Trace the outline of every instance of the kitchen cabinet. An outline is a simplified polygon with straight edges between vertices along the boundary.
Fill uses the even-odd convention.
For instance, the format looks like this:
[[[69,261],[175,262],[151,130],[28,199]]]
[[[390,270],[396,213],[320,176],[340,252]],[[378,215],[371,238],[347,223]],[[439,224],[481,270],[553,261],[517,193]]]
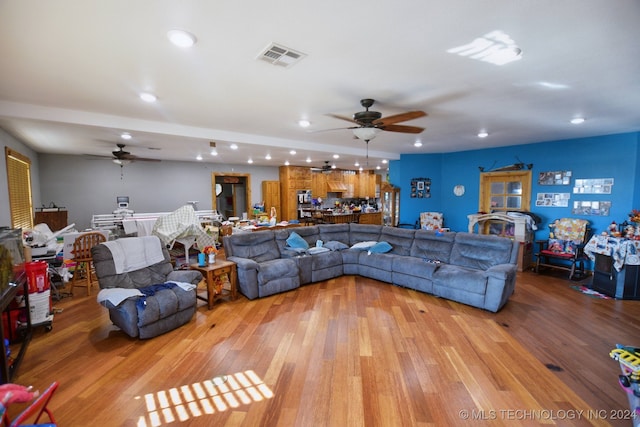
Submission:
[[[264,203],[264,208],[266,213],[268,214],[271,208],[275,206],[278,222],[281,218],[282,212],[281,213],[280,188],[280,181],[262,181],[262,195]]]
[[[342,171],[342,180],[346,188],[342,195],[342,198],[353,198],[357,197],[356,194],[356,189],[358,188],[357,179],[357,175],[355,171],[347,170]]]
[[[326,179],[328,175],[322,172],[311,172],[312,179],[312,183],[311,188],[313,198],[317,198],[320,197],[324,199],[327,197],[327,179]]]
[[[376,198],[376,174],[372,171],[363,171],[358,174],[358,191],[355,197],[362,198]]]
[[[362,224],[368,224],[381,225],[382,223],[382,212],[372,212],[370,213],[361,213],[359,217],[359,223]]]
[[[312,186],[312,177],[310,167],[288,166],[280,166],[279,170],[280,192],[280,201],[282,213],[280,219],[288,221],[294,219],[298,219],[297,204],[297,192],[300,190],[311,190]]]

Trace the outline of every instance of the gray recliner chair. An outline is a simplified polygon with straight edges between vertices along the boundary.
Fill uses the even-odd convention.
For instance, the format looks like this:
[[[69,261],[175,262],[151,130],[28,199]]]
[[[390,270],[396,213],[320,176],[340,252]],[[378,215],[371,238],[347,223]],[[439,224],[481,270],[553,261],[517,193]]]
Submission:
[[[201,273],[194,270],[174,270],[167,250],[156,236],[146,236],[119,239],[94,246],[91,251],[96,275],[101,289],[97,300],[108,309],[111,321],[129,336],[143,339],[151,338],[169,331],[189,322],[196,311],[196,286],[202,279]]]

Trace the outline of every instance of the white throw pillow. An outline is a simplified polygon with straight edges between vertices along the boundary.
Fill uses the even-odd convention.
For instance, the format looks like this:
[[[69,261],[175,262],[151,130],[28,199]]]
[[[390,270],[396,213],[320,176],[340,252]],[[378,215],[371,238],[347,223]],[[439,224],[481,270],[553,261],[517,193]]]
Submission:
[[[351,246],[351,249],[367,250],[378,242],[374,241],[364,241],[355,244]]]

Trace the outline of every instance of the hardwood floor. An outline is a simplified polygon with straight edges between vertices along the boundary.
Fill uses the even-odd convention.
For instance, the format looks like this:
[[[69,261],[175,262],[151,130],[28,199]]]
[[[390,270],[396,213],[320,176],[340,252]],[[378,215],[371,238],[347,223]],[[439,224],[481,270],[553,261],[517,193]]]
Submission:
[[[627,397],[616,381],[620,366],[607,355],[616,343],[640,346],[640,302],[595,299],[569,288],[576,283],[557,277],[518,272],[517,291],[501,312],[491,313],[414,291],[359,277],[346,276],[252,302],[241,296],[236,301],[219,303],[211,311],[199,300],[197,313],[188,325],[151,340],[130,339],[110,323],[107,311],[81,290],[54,305],[64,310],[55,316],[52,332],[37,328],[14,382],[43,389],[55,379],[61,384],[49,405],[60,426],[169,426],[349,426],[552,425],[633,425],[630,420],[613,420],[614,415],[628,415]]]

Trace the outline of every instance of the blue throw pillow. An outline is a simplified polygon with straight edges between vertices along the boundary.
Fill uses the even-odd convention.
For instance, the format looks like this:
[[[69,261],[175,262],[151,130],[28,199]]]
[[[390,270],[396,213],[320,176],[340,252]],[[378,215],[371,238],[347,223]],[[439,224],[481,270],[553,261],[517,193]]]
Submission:
[[[392,246],[387,242],[383,241],[381,241],[372,246],[368,249],[368,254],[375,253],[384,253],[388,252],[392,250]]]
[[[291,232],[290,236],[286,239],[286,241],[287,245],[293,248],[300,249],[305,249],[305,250],[309,248],[309,244],[298,234],[295,232]]]

